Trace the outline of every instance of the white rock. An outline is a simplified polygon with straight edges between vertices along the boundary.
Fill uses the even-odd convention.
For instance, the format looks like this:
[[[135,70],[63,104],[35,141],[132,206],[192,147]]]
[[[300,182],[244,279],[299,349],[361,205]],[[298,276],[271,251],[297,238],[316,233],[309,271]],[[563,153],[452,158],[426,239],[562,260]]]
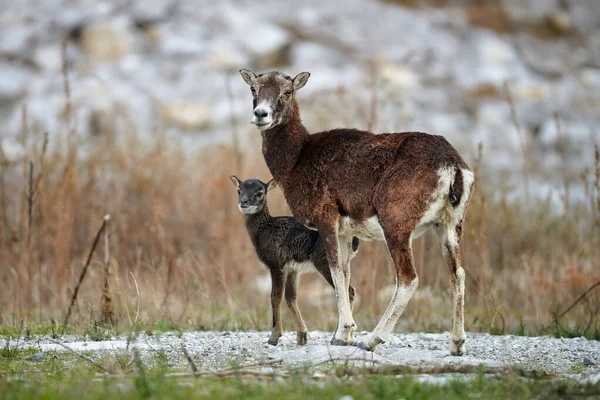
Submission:
[[[40,47],[36,50],[34,55],[34,59],[41,68],[45,70],[57,71],[62,68],[62,64],[61,45],[57,43],[46,46]]]
[[[502,0],[502,8],[511,18],[522,22],[542,19],[551,13],[559,9],[559,0]]]
[[[600,70],[598,69],[587,68],[582,70],[579,76],[581,82],[586,88],[595,89],[600,89]]]
[[[190,131],[204,130],[212,126],[213,120],[212,121],[211,109],[208,105],[202,102],[191,100],[176,100],[164,105],[160,107],[160,114],[163,120],[168,124],[175,125],[182,129]]]
[[[237,40],[243,49],[252,55],[254,64],[256,69],[264,69],[272,66],[281,65],[285,62],[285,52],[286,48],[290,43],[291,38],[288,32],[274,24],[263,23],[243,27],[237,34]]]
[[[477,43],[477,50],[482,62],[490,63],[510,63],[516,59],[516,53],[514,47],[498,36],[490,34],[481,34]]]
[[[293,45],[290,52],[290,64],[299,66],[303,65],[308,66],[321,65],[338,66],[343,60],[343,58],[336,49],[313,42],[298,42]]]
[[[18,99],[25,94],[28,82],[31,77],[25,68],[11,64],[0,62],[0,107],[4,104],[10,104]]]
[[[388,63],[387,62],[379,67],[379,75],[383,83],[399,89],[416,88],[419,84],[419,76],[412,69],[405,65],[400,64]]]
[[[7,26],[4,26],[2,31],[0,33],[0,52],[4,52],[16,54],[21,54],[24,52],[28,51],[34,38],[34,31],[30,26],[26,26],[19,24],[11,24]]]
[[[112,61],[120,59],[130,52],[133,42],[133,38],[127,26],[123,24],[101,22],[86,26],[83,30],[81,40],[81,47],[90,57],[98,61]]]

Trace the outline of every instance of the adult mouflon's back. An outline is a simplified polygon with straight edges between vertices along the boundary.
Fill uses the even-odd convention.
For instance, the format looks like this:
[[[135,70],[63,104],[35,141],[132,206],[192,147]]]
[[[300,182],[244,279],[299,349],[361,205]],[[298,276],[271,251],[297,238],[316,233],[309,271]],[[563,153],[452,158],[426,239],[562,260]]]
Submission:
[[[349,129],[338,129],[310,135],[301,122],[295,95],[306,83],[310,75],[307,71],[292,78],[278,71],[257,75],[247,70],[241,70],[242,77],[251,87],[254,111],[252,122],[261,130],[263,141],[263,154],[270,171],[281,186],[294,217],[306,225],[318,230],[325,244],[338,299],[339,323],[333,343],[348,344],[353,342],[353,332],[356,328],[349,305],[345,282],[350,275],[349,267],[340,257],[340,250],[349,247],[349,235],[355,235],[368,239],[385,240],[396,267],[397,281],[396,291],[377,328],[360,346],[370,349],[387,340],[398,318],[418,285],[418,281],[412,257],[411,240],[430,227],[435,227],[450,271],[454,297],[454,325],[450,345],[452,354],[463,354],[465,335],[463,326],[464,272],[460,264],[459,246],[466,207],[473,185],[473,174],[457,152],[443,137],[417,132],[379,134]]]

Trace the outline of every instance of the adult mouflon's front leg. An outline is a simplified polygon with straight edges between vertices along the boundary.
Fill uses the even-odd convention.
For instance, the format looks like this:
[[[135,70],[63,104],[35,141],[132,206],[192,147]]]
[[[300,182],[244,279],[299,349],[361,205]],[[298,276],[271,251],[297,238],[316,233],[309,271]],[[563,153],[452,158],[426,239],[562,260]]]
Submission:
[[[348,247],[347,240],[353,241],[351,237],[338,237],[337,225],[319,224],[318,229],[323,241],[326,251],[337,301],[339,321],[337,329],[332,340],[331,344],[336,345],[350,345],[354,344],[354,332],[356,329],[356,324],[353,318],[348,287],[349,283],[346,278],[350,273],[344,269],[350,267],[344,261],[345,257],[342,256],[341,246]]]

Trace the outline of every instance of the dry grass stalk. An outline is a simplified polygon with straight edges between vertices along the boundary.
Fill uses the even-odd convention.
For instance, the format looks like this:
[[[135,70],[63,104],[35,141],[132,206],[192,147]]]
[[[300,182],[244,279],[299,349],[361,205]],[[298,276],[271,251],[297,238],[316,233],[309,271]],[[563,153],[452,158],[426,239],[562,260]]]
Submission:
[[[564,191],[561,196],[563,203],[564,208],[564,212],[567,213],[570,208],[570,192],[569,188],[570,184],[568,169],[567,170],[569,163],[567,149],[567,139],[564,135],[562,130],[558,113],[555,112],[553,115],[556,129],[557,133],[557,150],[560,155],[562,162],[562,169],[563,189]]]
[[[517,116],[515,104],[510,91],[510,87],[507,80],[504,83],[504,91],[506,99],[510,109],[511,119],[519,138],[521,146],[521,150],[523,159],[523,174],[525,186],[525,190],[526,200],[529,201],[530,197],[529,183],[530,177],[527,139],[522,129]]]
[[[182,342],[181,348],[184,355],[186,359],[190,365],[191,369],[192,369],[193,373],[197,373],[198,371],[197,367],[193,359],[187,350],[184,344]]]
[[[103,322],[106,324],[115,324],[114,306],[110,292],[110,233],[109,222],[110,218],[108,215],[105,217],[106,225],[104,232],[104,282],[102,288],[102,292],[101,311]]]
[[[101,365],[95,362],[95,361],[83,354],[74,350],[65,344],[59,341],[50,338],[49,340],[53,343],[58,345],[64,348],[69,352],[82,359],[86,361],[97,368],[105,372],[106,373],[110,372],[109,371]]]
[[[103,218],[103,222],[94,240],[86,261],[83,268],[76,286],[72,295],[71,300],[63,325],[63,332],[68,325],[69,319],[71,315],[72,309],[74,305],[78,295],[79,290],[84,279],[86,275],[88,269],[90,265],[91,259],[99,241],[102,233],[106,227],[111,216],[107,215]]]
[[[599,229],[600,227],[600,146],[595,144],[595,159],[594,186],[596,194],[595,195],[596,199],[595,204],[596,220],[596,224]]]

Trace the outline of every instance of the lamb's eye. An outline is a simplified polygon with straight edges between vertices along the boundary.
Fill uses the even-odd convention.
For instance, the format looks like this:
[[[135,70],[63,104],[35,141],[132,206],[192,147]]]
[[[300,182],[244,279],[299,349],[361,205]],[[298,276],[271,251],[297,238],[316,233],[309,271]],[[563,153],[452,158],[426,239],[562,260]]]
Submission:
[[[262,198],[264,194],[263,192],[258,192],[257,195],[258,198]]]
[[[293,93],[293,91],[291,90],[289,90],[283,93],[285,94],[283,95],[287,96],[291,96]]]
[[[254,94],[256,93],[256,91],[254,87],[250,87],[251,93]]]

